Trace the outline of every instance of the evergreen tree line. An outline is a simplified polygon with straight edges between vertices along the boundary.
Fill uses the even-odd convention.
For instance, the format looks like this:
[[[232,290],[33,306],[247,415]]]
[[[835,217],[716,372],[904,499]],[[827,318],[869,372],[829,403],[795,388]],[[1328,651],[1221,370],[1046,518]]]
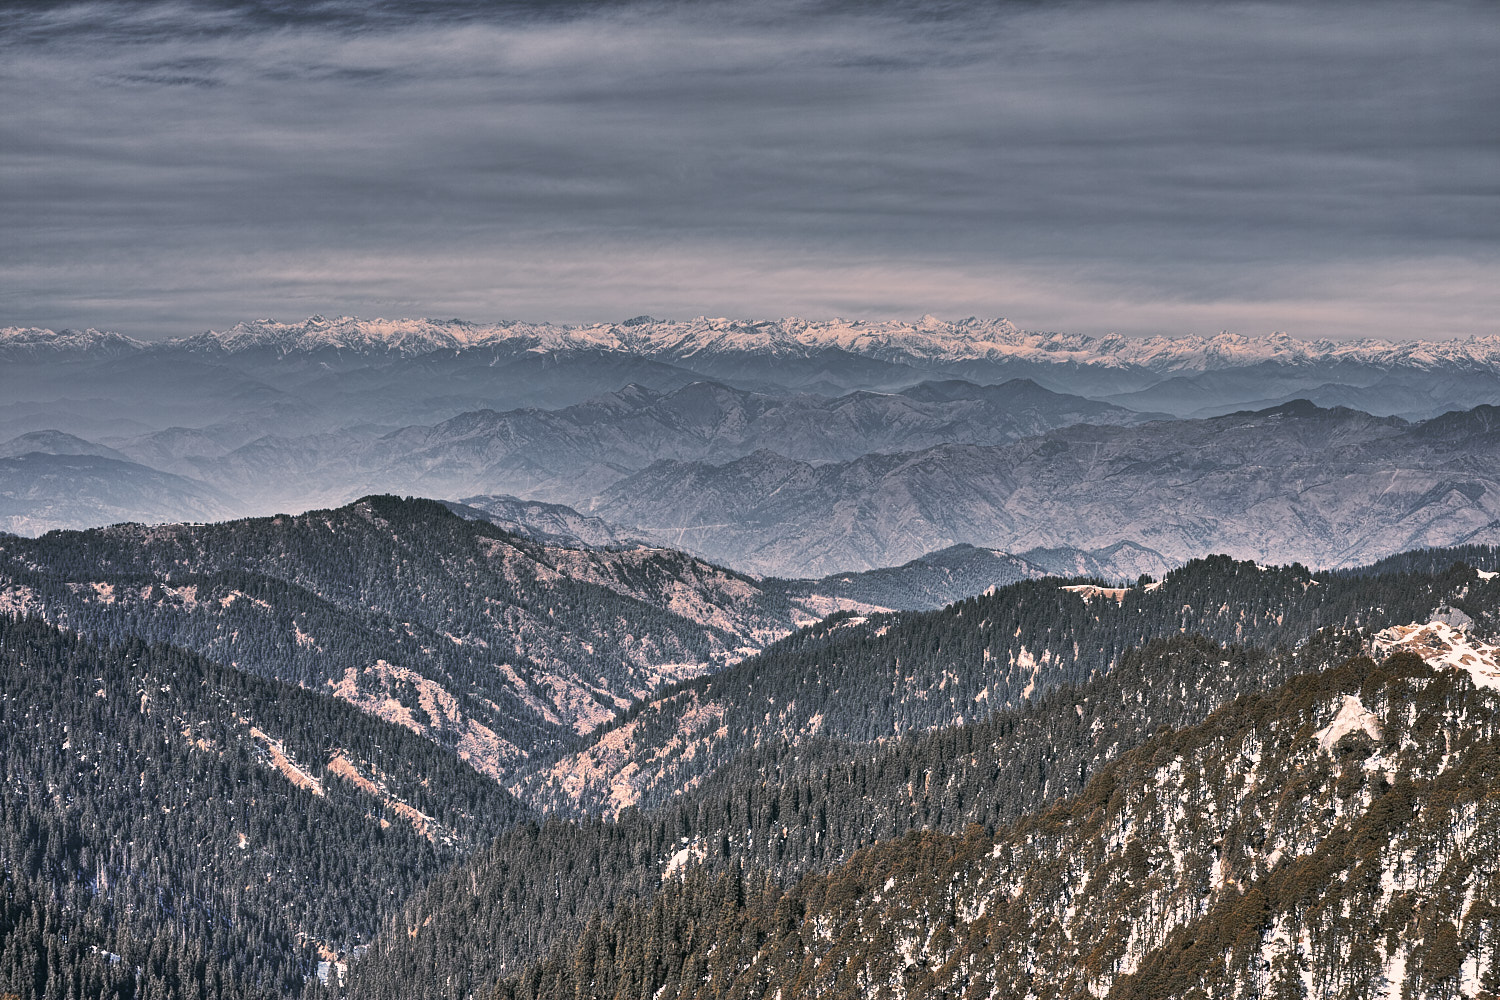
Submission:
[[[574,939],[593,921],[611,919],[620,907],[645,905],[660,888],[670,857],[686,849],[685,867],[712,872],[751,871],[779,886],[845,862],[857,851],[920,829],[957,835],[976,824],[988,832],[1082,790],[1098,768],[1169,727],[1195,725],[1226,702],[1354,656],[1362,649],[1357,635],[1329,630],[1297,650],[1276,655],[1245,647],[1225,648],[1199,636],[1158,640],[1127,654],[1117,669],[1076,686],[1061,687],[986,721],[921,733],[888,743],[860,744],[825,738],[746,751],[695,789],[656,809],[629,809],[614,821],[593,818],[522,825],[437,878],[392,918],[372,951],[352,969],[353,996],[394,1000],[420,985],[435,997],[456,998],[483,993],[487,985],[543,956],[559,942]]]
[[[655,664],[720,662],[745,639],[715,622],[694,622],[666,608],[684,582],[707,589],[749,582],[738,574],[712,568],[681,553],[559,553],[482,521],[466,521],[434,501],[371,496],[343,508],[206,525],[126,526],[50,533],[38,539],[0,536],[0,587],[25,588],[38,613],[58,625],[108,641],[134,637],[181,646],[260,676],[315,688],[363,672],[381,659],[432,679],[453,695],[462,714],[487,726],[523,753],[570,749],[578,740],[570,722],[549,718],[534,707],[553,698],[547,675],[577,676],[627,701],[657,686]],[[747,632],[791,617],[788,597],[755,589],[749,606],[738,609]],[[371,675],[363,678],[372,697],[393,697],[421,718],[415,693]],[[618,710],[615,698],[580,687],[602,715]],[[432,737],[452,748],[461,734],[436,727]],[[496,667],[510,664],[521,687]],[[562,565],[560,559],[583,560],[585,566]]]
[[[580,932],[559,940],[546,957],[498,980],[493,1000],[710,1000],[1023,996],[1054,1000],[1089,994],[1124,998],[1386,996],[1399,975],[1411,1000],[1457,996],[1462,982],[1483,997],[1500,987],[1500,859],[1500,717],[1494,700],[1453,669],[1435,670],[1405,652],[1379,666],[1361,658],[1236,701],[1194,726],[1163,731],[1098,770],[1078,794],[994,830],[914,831],[858,851],[842,864],[790,883],[740,866],[690,868],[649,899],[624,900],[610,918],[591,916]],[[1378,738],[1358,730],[1324,750],[1313,735],[1351,694],[1385,720]],[[441,978],[414,981],[415,995],[443,997]]]
[[[558,815],[605,812],[617,792],[617,774],[634,762],[633,789],[641,806],[661,805],[752,747],[799,741],[811,733],[852,741],[872,741],[988,717],[1059,685],[1078,684],[1118,666],[1129,651],[1166,635],[1199,634],[1216,642],[1267,649],[1292,648],[1325,627],[1369,634],[1391,625],[1425,621],[1437,606],[1448,602],[1467,610],[1484,634],[1500,632],[1500,580],[1484,580],[1465,564],[1452,562],[1436,572],[1393,572],[1376,575],[1313,574],[1298,565],[1270,569],[1216,555],[1187,564],[1156,585],[1128,588],[1121,599],[1066,590],[1055,580],[1025,581],[927,613],[831,617],[724,671],[680,683],[591,736],[596,745],[620,727],[629,726],[628,759],[579,786],[570,771],[549,767],[556,755],[536,757],[516,778],[532,805]]]
[[[121,635],[110,645],[27,620],[0,631],[6,681],[0,723],[4,744],[5,989],[27,996],[294,996],[309,990],[319,944],[348,953],[380,931],[380,944],[353,968],[355,996],[470,996],[630,908],[654,907],[669,858],[708,879],[739,871],[750,896],[844,864],[858,851],[920,829],[958,835],[971,823],[988,832],[1081,788],[1101,766],[1165,727],[1189,724],[1236,695],[1349,654],[1372,629],[1422,619],[1439,603],[1452,602],[1494,632],[1500,588],[1464,565],[1382,574],[1312,574],[1298,566],[1271,571],[1221,558],[1196,561],[1152,588],[1092,598],[1032,580],[933,613],[830,619],[721,674],[674,687],[662,704],[719,703],[728,737],[672,769],[618,820],[536,821],[512,798],[438,746],[327,697],[130,635],[199,620],[222,642],[227,612],[241,636],[213,650],[233,664],[235,649],[312,651],[284,635],[313,621],[275,609],[327,614],[359,658],[392,647],[462,688],[441,603],[467,607],[494,582],[455,571],[470,562],[442,554],[477,538],[402,501],[367,509],[417,555],[394,612],[362,602],[399,598],[362,557],[330,556],[351,583],[347,592],[309,580],[322,531],[375,522],[354,508],[303,516],[309,540],[283,546],[267,519],[260,573],[192,562],[212,546],[178,528],[146,529],[156,562],[142,575],[139,537],[110,550],[113,529],[50,536],[65,552],[84,535],[95,548],[68,577],[2,539],[0,558],[70,613],[103,615],[93,633]],[[401,810],[333,775],[327,766],[337,752],[433,821],[437,837],[424,837]],[[676,734],[668,715],[646,705],[624,719],[653,754]],[[254,724],[322,783],[319,796],[272,770]],[[557,591],[532,592],[512,631],[554,616],[558,633],[583,626],[557,612]],[[92,602],[68,586],[109,581],[155,591],[150,601]],[[589,590],[607,605],[617,635],[637,640],[632,607]],[[169,593],[204,580],[192,607]],[[534,727],[534,749],[567,747]],[[391,566],[389,541],[368,541],[380,559]]]
[[[5,876],[0,942],[0,992],[26,997],[300,997],[318,960],[318,949],[350,952],[373,937],[383,917],[438,870],[529,814],[511,796],[436,745],[330,698],[228,669],[188,652],[133,639],[105,647],[39,621],[0,619],[0,770],[0,866]],[[320,788],[299,787],[271,765],[270,739],[281,754],[304,768]],[[328,769],[338,755],[388,794],[375,796]],[[441,835],[430,838],[417,829],[397,802],[430,816]]]

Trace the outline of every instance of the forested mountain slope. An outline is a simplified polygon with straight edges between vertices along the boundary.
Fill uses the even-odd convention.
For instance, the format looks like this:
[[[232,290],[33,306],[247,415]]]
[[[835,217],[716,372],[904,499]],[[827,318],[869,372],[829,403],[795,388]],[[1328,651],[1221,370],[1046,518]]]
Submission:
[[[499,775],[539,749],[564,746],[665,682],[699,674],[753,651],[837,605],[765,591],[754,581],[676,552],[656,549],[605,551],[543,547],[482,521],[462,519],[436,502],[374,496],[340,509],[208,525],[122,526],[29,539],[0,536],[0,600],[5,607],[43,616],[57,625],[109,638],[132,636],[176,643],[258,675],[317,687],[432,738],[491,775]]]
[[[0,902],[0,994],[38,997],[274,997],[300,995],[320,960],[334,961],[369,941],[383,917],[435,872],[529,815],[523,806],[489,780],[428,741],[331,698],[224,667],[179,649],[134,640],[102,646],[37,621],[0,617],[0,868],[6,875]]]
[[[1463,564],[1449,564],[1440,571],[1363,575],[1313,574],[1299,566],[1271,568],[1216,557],[1192,562],[1156,583],[1113,589],[1048,580],[1024,581],[934,612],[833,618],[727,670],[677,685],[592,737],[592,744],[553,763],[540,763],[524,770],[511,788],[538,808],[610,812],[664,801],[752,746],[824,736],[865,742],[985,717],[1062,683],[1079,683],[1117,664],[1125,652],[1155,638],[1189,632],[1226,642],[1267,647],[1295,645],[1326,625],[1367,630],[1425,620],[1437,605],[1457,601],[1491,633],[1500,621],[1500,585]]]
[[[417,984],[440,983],[433,996],[464,997],[581,932],[592,917],[608,919],[619,905],[647,900],[684,865],[718,871],[750,868],[785,882],[845,861],[856,850],[921,828],[960,834],[972,822],[992,829],[1080,790],[1098,767],[1166,727],[1194,724],[1240,694],[1259,691],[1293,675],[1341,662],[1362,648],[1352,635],[1328,633],[1293,654],[1273,655],[1247,648],[1222,648],[1202,638],[1180,637],[1150,643],[1103,677],[1043,694],[991,719],[871,745],[819,738],[795,744],[774,743],[745,752],[687,792],[655,810],[627,810],[614,821],[587,818],[517,828],[437,879],[393,917],[367,958],[354,967],[355,996],[396,999]]]
[[[1161,734],[1099,771],[1079,795],[992,833],[977,825],[961,836],[923,831],[866,849],[835,870],[812,876],[787,889],[760,873],[686,868],[654,898],[625,908],[611,922],[593,921],[576,940],[561,943],[546,961],[502,982],[494,996],[507,1000],[568,996],[905,998],[998,996],[1065,997],[1477,997],[1500,987],[1500,938],[1493,901],[1500,892],[1500,807],[1492,791],[1500,777],[1500,719],[1493,693],[1477,690],[1465,674],[1401,653],[1378,666],[1365,658],[1232,703],[1200,725]]]

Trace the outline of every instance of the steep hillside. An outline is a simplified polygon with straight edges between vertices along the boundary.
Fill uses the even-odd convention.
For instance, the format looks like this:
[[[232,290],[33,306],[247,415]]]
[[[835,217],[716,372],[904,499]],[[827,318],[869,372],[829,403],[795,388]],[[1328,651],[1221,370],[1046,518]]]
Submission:
[[[520,538],[484,521],[464,520],[435,502],[373,496],[341,509],[208,525],[124,526],[28,539],[0,536],[0,602],[66,627],[109,638],[131,636],[174,642],[255,674],[319,688],[440,742],[486,773],[499,776],[538,750],[562,747],[668,682],[702,674],[754,651],[837,605],[766,591],[750,580],[679,553],[656,549],[610,551],[551,548]]]
[[[0,902],[0,993],[19,997],[297,996],[322,961],[336,961],[369,942],[383,917],[434,872],[528,816],[524,808],[492,782],[425,740],[328,697],[228,669],[181,650],[134,640],[104,647],[40,623],[0,617],[0,868],[7,874]]]
[[[1224,642],[1267,647],[1294,646],[1326,626],[1366,631],[1426,619],[1437,606],[1456,602],[1492,634],[1500,624],[1500,584],[1459,563],[1432,574],[1312,575],[1300,566],[1267,568],[1216,557],[1189,564],[1158,583],[1128,588],[1108,588],[1050,580],[1024,581],[931,613],[833,618],[725,671],[678,685],[593,736],[589,745],[556,761],[541,761],[521,771],[511,789],[540,809],[615,812],[628,806],[657,804],[694,785],[745,749],[819,736],[870,742],[988,716],[1062,684],[1078,683],[1117,665],[1125,653],[1156,638],[1194,632]]]
[[[1152,643],[1103,677],[1038,696],[990,720],[873,745],[817,738],[793,745],[771,744],[746,752],[681,797],[653,811],[628,810],[615,821],[584,819],[516,829],[439,878],[407,904],[354,972],[361,996],[393,999],[434,970],[448,984],[445,996],[462,996],[538,958],[556,941],[577,937],[591,918],[609,919],[620,905],[649,899],[684,866],[764,871],[782,882],[844,862],[857,850],[920,828],[959,834],[972,822],[994,828],[1080,790],[1098,767],[1168,726],[1193,725],[1239,694],[1264,690],[1289,676],[1343,661],[1361,648],[1351,637],[1329,635],[1288,656],[1219,647],[1205,640],[1181,637]],[[553,874],[559,875],[538,898],[534,887]]]
[[[1216,551],[1265,562],[1304,561],[1317,566],[1353,566],[1407,549],[1500,541],[1500,437],[1488,408],[1418,424],[1302,404],[1199,421],[1155,422],[1136,427],[1077,426],[1011,445],[992,447],[948,445],[902,455],[871,455],[847,462],[814,465],[765,451],[726,464],[662,461],[612,486],[586,512],[749,571],[787,576],[818,576],[885,566],[960,542],[1024,555],[1031,548],[1101,549],[1124,542],[1144,546],[1175,563]]]
[[[1199,725],[1161,734],[1100,771],[1078,796],[991,833],[976,825],[960,837],[926,831],[865,849],[840,868],[784,888],[757,873],[684,867],[658,895],[560,945],[548,960],[502,982],[495,996],[513,1000],[574,995],[850,997],[1095,996],[1477,997],[1500,985],[1500,948],[1491,901],[1500,890],[1500,815],[1492,790],[1500,775],[1500,724],[1495,700],[1460,673],[1403,653],[1380,665],[1361,659],[1259,696],[1245,696]]]

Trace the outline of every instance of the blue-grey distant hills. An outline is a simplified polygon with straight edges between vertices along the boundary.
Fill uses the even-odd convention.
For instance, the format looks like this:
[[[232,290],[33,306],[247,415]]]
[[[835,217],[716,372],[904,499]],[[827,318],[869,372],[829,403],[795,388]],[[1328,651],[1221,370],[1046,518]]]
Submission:
[[[27,533],[120,520],[200,520],[338,505],[372,492],[457,499],[507,494],[532,504],[561,504],[614,525],[624,539],[679,545],[750,571],[811,578],[897,565],[958,544],[1022,555],[1036,549],[1091,553],[1129,544],[1097,565],[1112,573],[1170,565],[1209,551],[1340,565],[1419,545],[1483,540],[1492,529],[1489,416],[1500,402],[1500,337],[1443,342],[1305,341],[1281,335],[1126,339],[1024,331],[1002,320],[632,320],[583,326],[315,317],[291,324],[264,320],[174,341],[148,342],[96,331],[0,330],[0,442],[13,441],[0,476],[4,528]]]
[[[565,407],[635,383],[663,393],[705,379],[762,393],[837,396],[856,390],[895,391],[926,381],[958,378],[986,385],[1024,377],[1056,392],[1099,399],[1142,411],[1201,417],[1301,398],[1417,420],[1482,404],[1500,404],[1500,337],[1449,341],[1309,341],[1285,336],[1096,337],[1022,330],[1003,320],[925,318],[910,322],[697,319],[678,321],[639,317],[621,322],[574,326],[517,322],[475,323],[458,320],[314,318],[292,323],[259,320],[178,340],[151,342],[95,331],[0,328],[0,437],[53,427],[91,438],[181,427],[240,437],[239,445],[266,434],[293,435],[369,423],[392,428],[439,422],[467,410]]]
[[[1486,406],[1419,424],[1304,403],[1198,421],[1155,422],[1128,427],[1074,426],[1003,446],[956,445],[817,465],[764,451],[726,463],[662,461],[614,485],[588,509],[625,528],[750,571],[809,577],[896,564],[960,542],[1016,553],[1041,548],[1095,550],[1130,542],[1171,563],[1213,551],[1268,562],[1339,566],[1368,562],[1398,551],[1426,546],[1500,542],[1500,410]]]
[[[1037,549],[1018,555],[966,544],[953,545],[898,565],[859,572],[833,574],[814,581],[787,581],[786,588],[790,594],[824,595],[846,601],[898,610],[931,610],[1023,580],[1045,577],[1095,577],[1111,582],[1131,582],[1143,574],[1154,576],[1175,568],[1157,553],[1130,543],[1121,543],[1104,550],[1090,552],[1074,549]]]
[[[29,455],[3,461],[3,495],[11,529],[33,534],[50,527],[115,520],[206,520],[225,516],[239,488],[268,483],[281,492],[261,496],[262,509],[291,510],[297,496],[326,496],[382,485],[402,494],[471,498],[531,494],[497,523],[516,525],[529,519],[571,543],[668,545],[747,572],[790,578],[816,578],[896,566],[958,544],[1018,555],[1054,571],[1134,578],[1213,551],[1269,562],[1345,567],[1416,547],[1500,542],[1500,408],[1480,407],[1419,423],[1300,402],[1202,420],[1153,420],[1120,425],[1076,424],[993,444],[948,443],[833,460],[790,457],[767,448],[732,457],[760,439],[744,403],[764,398],[718,387],[692,386],[666,397],[635,389],[573,410],[470,415],[442,429],[416,428],[368,441],[351,434],[262,441],[228,459],[198,463],[194,479],[91,455]],[[887,404],[903,412],[921,412],[906,395],[859,394],[852,400],[776,400],[758,418],[787,411],[828,420],[830,403]],[[885,413],[867,440],[913,431]],[[727,458],[653,458],[676,447]],[[808,451],[838,443],[813,434],[804,444]],[[729,409],[681,405],[705,397]],[[961,406],[986,405],[961,394]],[[572,506],[568,515],[545,504]]]
[[[663,459],[727,461],[764,449],[812,462],[847,460],[867,454],[909,451],[949,442],[988,444],[1015,440],[1074,423],[1140,423],[1152,416],[1080,397],[1054,393],[1024,379],[988,386],[953,380],[915,385],[897,393],[856,392],[833,398],[808,394],[770,395],[699,380],[666,393],[636,384],[562,409],[479,410],[462,413],[439,423],[394,429],[362,425],[298,435],[264,435],[242,443],[235,434],[175,427],[118,442],[118,449],[136,462],[199,481],[238,499],[248,513],[297,510],[321,503],[338,503],[373,490],[442,497],[505,494],[576,504],[596,495],[618,480]]]
[[[362,453],[383,474],[425,495],[448,495],[494,487],[573,503],[593,495],[620,478],[660,460],[725,461],[766,449],[808,462],[847,461],[866,454],[911,451],[949,442],[995,444],[1082,422],[1105,424],[1138,423],[1149,418],[1125,408],[1052,392],[1026,380],[1013,380],[988,387],[960,381],[920,384],[896,393],[857,392],[834,398],[802,394],[783,396],[755,393],[712,382],[696,382],[666,394],[636,384],[589,402],[558,410],[481,411],[463,414],[435,426],[407,428],[368,443]],[[236,481],[222,468],[236,458],[232,454],[222,463],[202,463],[198,473],[233,490]]]
[[[202,483],[130,462],[95,454],[31,452],[0,458],[0,531],[33,535],[64,526],[109,524],[130,521],[148,523],[221,520],[236,513],[238,501]]]
[[[487,521],[513,533],[543,544],[575,548],[633,548],[648,545],[642,539],[632,536],[600,518],[586,516],[566,505],[521,499],[507,494],[466,497],[459,501],[441,501],[448,509],[466,519]]]

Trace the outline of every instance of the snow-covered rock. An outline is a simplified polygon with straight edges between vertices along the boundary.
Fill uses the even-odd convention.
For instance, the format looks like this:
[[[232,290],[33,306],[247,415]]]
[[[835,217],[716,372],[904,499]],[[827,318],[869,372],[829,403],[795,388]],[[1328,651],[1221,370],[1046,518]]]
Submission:
[[[1500,647],[1472,636],[1470,625],[1465,615],[1464,620],[1455,625],[1448,620],[1434,620],[1425,625],[1415,624],[1385,629],[1376,636],[1374,645],[1377,655],[1385,656],[1398,651],[1414,652],[1430,664],[1467,672],[1477,686],[1500,691]]]

